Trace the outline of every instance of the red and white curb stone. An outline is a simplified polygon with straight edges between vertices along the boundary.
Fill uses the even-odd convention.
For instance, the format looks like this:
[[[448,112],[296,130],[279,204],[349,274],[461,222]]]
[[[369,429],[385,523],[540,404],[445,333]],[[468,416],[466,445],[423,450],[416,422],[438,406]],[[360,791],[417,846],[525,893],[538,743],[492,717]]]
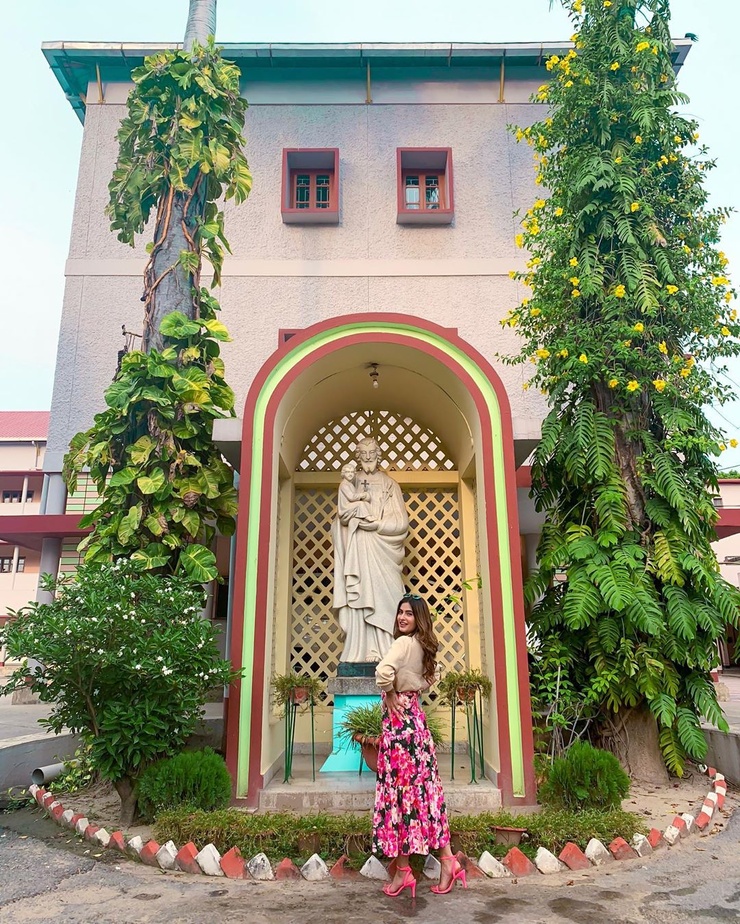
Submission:
[[[264,852],[246,860],[235,846],[222,856],[212,843],[199,850],[192,841],[179,849],[171,840],[160,846],[154,839],[145,843],[139,835],[127,839],[121,830],[111,833],[93,824],[83,815],[65,808],[53,794],[34,784],[28,788],[29,795],[57,824],[70,828],[80,836],[103,848],[118,850],[121,854],[162,870],[218,877],[264,881],[298,879],[313,882],[354,877],[357,873],[347,866],[348,858],[343,855],[330,869],[317,853],[299,868],[288,857],[273,867]],[[725,777],[714,768],[707,767],[712,786],[697,816],[687,813],[677,814],[663,832],[653,828],[648,835],[635,834],[630,844],[618,837],[607,846],[592,837],[584,853],[575,843],[567,843],[558,857],[540,846],[534,863],[517,847],[512,847],[500,862],[485,850],[476,862],[459,852],[456,856],[470,878],[508,879],[537,874],[551,875],[565,871],[578,871],[619,861],[645,857],[664,845],[673,846],[694,833],[708,834],[715,814],[724,805],[727,789]],[[394,871],[392,863],[388,868],[375,856],[370,856],[358,874],[368,879],[387,881]],[[424,875],[434,880],[439,876],[439,861],[429,856],[424,867]]]

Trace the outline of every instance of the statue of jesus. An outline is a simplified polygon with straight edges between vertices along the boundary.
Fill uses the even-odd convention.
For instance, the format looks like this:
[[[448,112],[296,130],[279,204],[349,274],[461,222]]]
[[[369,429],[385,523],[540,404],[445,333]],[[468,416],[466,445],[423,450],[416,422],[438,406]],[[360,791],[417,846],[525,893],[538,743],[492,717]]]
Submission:
[[[354,454],[361,470],[355,476],[355,495],[345,489],[339,491],[337,515],[332,525],[334,548],[334,603],[340,626],[345,634],[345,642],[340,661],[351,662],[379,661],[384,657],[392,643],[397,604],[404,592],[402,573],[405,540],[408,533],[408,518],[400,488],[397,483],[379,468],[380,450],[376,440],[367,437],[358,441]],[[362,515],[358,517],[358,502],[351,498],[366,495],[368,499],[361,502]]]

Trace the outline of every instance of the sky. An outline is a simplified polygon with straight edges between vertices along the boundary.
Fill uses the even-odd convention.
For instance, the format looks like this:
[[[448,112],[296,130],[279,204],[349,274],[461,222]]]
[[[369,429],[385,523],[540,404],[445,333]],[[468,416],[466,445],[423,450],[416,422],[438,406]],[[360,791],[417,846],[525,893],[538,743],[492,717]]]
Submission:
[[[5,5],[3,54],[0,63],[4,133],[0,148],[0,246],[6,255],[6,279],[0,298],[0,410],[46,410],[50,405],[74,195],[83,130],[39,50],[43,41],[181,41],[187,16],[188,0],[32,0]],[[222,42],[449,42],[553,41],[567,39],[573,30],[559,3],[546,0],[444,0],[374,0],[366,4],[351,4],[344,0],[279,0],[248,4],[240,0],[218,0],[217,39]],[[719,163],[707,182],[714,204],[740,209],[740,120],[730,115],[738,108],[732,75],[740,29],[739,0],[672,0],[672,35],[682,37],[689,32],[699,37],[679,75],[679,88],[692,99],[683,111],[699,121],[702,140]],[[709,414],[730,438],[740,439],[740,400]],[[726,225],[722,245],[730,260],[729,271],[740,264],[740,216],[734,215]],[[722,454],[720,467],[740,467],[740,448]],[[740,362],[733,363],[726,380],[740,396]]]

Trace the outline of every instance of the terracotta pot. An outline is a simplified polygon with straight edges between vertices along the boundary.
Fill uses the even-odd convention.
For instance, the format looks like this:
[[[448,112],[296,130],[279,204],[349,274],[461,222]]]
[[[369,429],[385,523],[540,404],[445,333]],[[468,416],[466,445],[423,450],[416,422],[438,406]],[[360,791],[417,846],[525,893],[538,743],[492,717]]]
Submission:
[[[297,705],[301,705],[307,702],[309,698],[309,691],[307,687],[296,687],[291,690],[290,696],[291,702]]]
[[[464,703],[467,702],[472,702],[475,698],[477,690],[476,688],[461,687],[457,689],[456,694],[458,700]]]
[[[379,747],[379,738],[374,738],[358,735],[353,737],[360,745],[363,759],[371,771],[377,772]]]

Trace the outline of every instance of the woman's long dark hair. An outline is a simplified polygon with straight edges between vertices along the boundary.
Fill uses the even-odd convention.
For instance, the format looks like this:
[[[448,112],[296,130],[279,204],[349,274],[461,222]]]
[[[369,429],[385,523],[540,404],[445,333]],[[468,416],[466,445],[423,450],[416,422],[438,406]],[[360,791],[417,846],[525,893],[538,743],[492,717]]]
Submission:
[[[426,601],[416,595],[405,595],[397,605],[396,618],[400,612],[401,605],[406,603],[410,605],[415,618],[416,626],[414,634],[420,643],[423,651],[423,677],[430,685],[434,682],[436,674],[436,657],[439,645],[433,626],[431,615]],[[397,617],[394,628],[394,639],[402,635],[398,627]]]

